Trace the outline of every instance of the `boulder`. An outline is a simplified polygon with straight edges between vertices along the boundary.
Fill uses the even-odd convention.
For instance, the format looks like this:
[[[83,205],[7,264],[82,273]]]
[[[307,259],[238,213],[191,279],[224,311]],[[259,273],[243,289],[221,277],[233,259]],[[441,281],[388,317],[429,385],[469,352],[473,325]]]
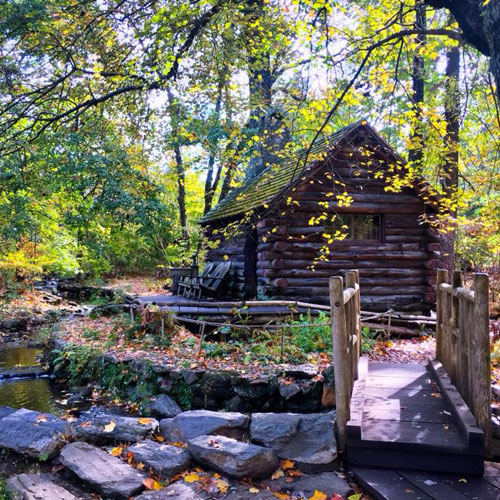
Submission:
[[[6,489],[10,492],[12,500],[78,500],[78,498],[61,486],[53,481],[47,474],[21,474],[10,477],[6,483]]]
[[[286,383],[282,381],[279,385],[279,392],[282,397],[286,400],[287,400],[301,392],[300,391],[300,388],[298,384],[294,383]]]
[[[159,427],[159,423],[156,419],[150,418],[142,418],[126,417],[104,413],[92,414],[90,412],[82,415],[75,427],[75,432],[78,437],[89,442],[96,444],[102,444],[115,441],[126,442],[135,442],[149,437],[157,431]]]
[[[290,368],[285,371],[286,376],[295,378],[300,379],[309,379],[315,377],[318,373],[318,368],[312,364],[308,363],[305,364],[297,365]]]
[[[84,442],[75,442],[67,445],[61,451],[60,459],[61,463],[77,476],[81,481],[89,485],[92,489],[105,496],[120,499],[126,499],[140,492],[145,488],[143,482],[147,475],[133,468],[119,459],[92,445]]]
[[[182,410],[173,398],[165,394],[160,394],[154,401],[151,408],[153,414],[160,418],[169,418],[174,417],[182,412]]]
[[[135,497],[135,500],[203,500],[207,498],[206,496],[201,496],[200,492],[196,491],[196,487],[194,485],[178,482],[160,490],[147,492]]]
[[[136,463],[143,463],[147,470],[152,469],[157,476],[164,480],[169,479],[174,475],[188,468],[191,462],[191,456],[185,449],[166,444],[162,444],[150,440],[146,440],[128,447],[126,451],[132,453]]]
[[[331,470],[337,458],[337,448],[334,430],[335,420],[335,412],[315,414],[277,413],[257,413],[252,416],[250,428],[250,438],[252,442],[271,448],[280,458],[295,461],[303,471],[312,471]]]
[[[278,459],[272,450],[263,447],[248,443],[241,442],[224,436],[208,435],[195,438],[188,441],[188,449],[195,459],[201,463],[217,471],[230,476],[240,478],[244,477],[259,478],[267,476],[271,474],[275,471],[278,465]]]
[[[245,399],[251,400],[268,398],[274,394],[278,388],[279,383],[277,376],[270,374],[263,375],[260,375],[257,379],[250,376],[241,377],[237,385],[235,385],[234,390],[238,395]]]
[[[69,423],[50,414],[40,413],[25,409],[21,409],[10,413],[0,419],[0,447],[7,448],[21,454],[40,459],[49,459],[54,457],[57,453],[59,449],[65,442],[65,437],[72,434],[72,429]]]
[[[17,411],[16,409],[7,406],[3,406],[1,407],[0,408],[0,419],[5,417]]]
[[[223,500],[276,500],[277,496],[276,496],[270,491],[266,489],[257,487],[258,492],[254,491],[256,490],[250,491],[250,488],[256,488],[252,483],[245,483],[241,482],[235,484],[230,487],[227,493]]]
[[[265,484],[274,492],[286,492],[294,497],[305,498],[309,498],[314,495],[314,491],[317,490],[326,494],[328,498],[334,498],[335,493],[343,498],[348,498],[352,493],[352,489],[348,482],[333,472],[323,472],[316,474],[306,474],[293,478],[293,481],[288,482],[286,477],[282,477],[276,480],[265,481]]]
[[[210,434],[222,435],[233,438],[240,439],[244,436],[248,428],[249,422],[249,417],[241,413],[235,412],[220,412],[205,410],[194,410],[184,412],[173,418],[165,419],[160,422],[160,430],[162,435],[170,442],[186,442],[190,439],[200,436]]]

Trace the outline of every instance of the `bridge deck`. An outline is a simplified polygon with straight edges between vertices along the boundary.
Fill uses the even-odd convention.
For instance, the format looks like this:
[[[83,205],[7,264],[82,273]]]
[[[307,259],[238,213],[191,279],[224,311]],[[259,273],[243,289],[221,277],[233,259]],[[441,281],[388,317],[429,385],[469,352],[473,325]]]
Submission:
[[[484,436],[462,398],[446,378],[441,367],[433,361],[428,366],[418,365],[383,363],[370,363],[362,358],[359,369],[360,375],[355,384],[351,401],[351,418],[347,427],[347,457],[349,464],[354,465],[463,473],[483,474],[483,457]]]

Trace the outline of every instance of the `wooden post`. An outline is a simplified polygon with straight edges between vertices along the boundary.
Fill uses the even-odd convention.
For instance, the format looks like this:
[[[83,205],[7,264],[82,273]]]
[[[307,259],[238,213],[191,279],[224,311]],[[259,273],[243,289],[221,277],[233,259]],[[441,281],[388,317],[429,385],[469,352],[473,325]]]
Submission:
[[[474,370],[472,375],[476,377],[473,387],[473,405],[474,413],[479,425],[485,433],[485,449],[487,457],[491,456],[491,446],[492,442],[491,433],[491,378],[490,355],[489,322],[489,284],[488,275],[484,273],[474,273],[474,327],[471,332],[473,336],[473,343],[474,349],[472,353]]]
[[[444,293],[439,286],[443,283],[447,283],[448,276],[448,272],[443,269],[438,269],[437,272],[436,307],[436,358],[443,363],[443,354],[444,320],[444,306],[443,299]]]
[[[331,312],[331,320],[335,385],[338,438],[339,451],[345,450],[346,440],[346,431],[347,423],[350,417],[350,371],[349,367],[347,337],[345,312],[343,294],[343,279],[340,277],[331,277],[329,280],[329,289]]]
[[[449,351],[447,354],[449,359],[448,368],[448,374],[453,384],[457,385],[457,382],[459,375],[458,367],[459,363],[459,338],[457,326],[458,322],[459,309],[460,299],[453,294],[447,297],[449,308],[450,317],[443,318],[445,319],[447,331],[447,340],[446,347]],[[453,270],[451,279],[452,291],[453,292],[462,286],[462,279],[461,272]]]
[[[348,329],[347,334],[349,357],[351,361],[351,375],[349,391],[352,390],[353,381],[358,378],[358,347],[357,343],[359,342],[358,335],[358,314],[357,295],[356,293],[350,301],[347,311],[349,314],[345,321]],[[346,287],[356,289],[357,280],[358,278],[356,271],[348,271],[345,273],[346,281]]]

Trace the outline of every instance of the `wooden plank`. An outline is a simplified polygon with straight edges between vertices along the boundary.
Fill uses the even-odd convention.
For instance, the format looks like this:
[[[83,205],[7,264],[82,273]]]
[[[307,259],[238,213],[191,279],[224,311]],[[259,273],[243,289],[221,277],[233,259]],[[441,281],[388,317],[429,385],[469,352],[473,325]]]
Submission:
[[[436,387],[429,376],[426,374],[416,377],[392,377],[376,376],[372,375],[368,376],[366,383],[366,387],[380,387],[408,389],[419,388],[430,390]]]
[[[416,487],[414,484],[408,481],[395,471],[388,469],[379,469],[364,467],[352,467],[351,469],[360,485],[370,494],[374,496],[377,500],[406,500],[410,499],[421,500],[437,500]]]
[[[398,472],[402,477],[433,498],[437,500],[463,500],[471,498],[463,495],[452,488],[441,479],[438,474],[431,474],[427,472],[422,472],[403,470],[398,470]]]
[[[422,445],[433,446],[450,449],[467,446],[467,443],[462,436],[457,426],[452,424],[424,423],[420,423],[401,421],[375,420],[363,420],[362,437],[363,441],[393,442],[406,443],[409,445]],[[411,452],[411,448],[407,451]]]
[[[373,408],[369,407],[364,409],[364,421],[373,420],[394,420],[394,421],[422,423],[429,422],[427,423],[455,424],[454,416],[445,410],[439,411],[429,411],[418,409],[402,409],[398,410],[394,409]]]
[[[369,376],[386,377],[400,377],[407,378],[410,376],[414,376],[418,377],[424,375],[429,375],[425,365],[394,363],[378,363],[371,362],[369,365]]]

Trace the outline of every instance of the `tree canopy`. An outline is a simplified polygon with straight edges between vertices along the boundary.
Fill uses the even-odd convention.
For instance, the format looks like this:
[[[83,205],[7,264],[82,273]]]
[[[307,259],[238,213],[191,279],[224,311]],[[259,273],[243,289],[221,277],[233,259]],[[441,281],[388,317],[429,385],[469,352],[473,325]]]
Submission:
[[[444,201],[440,228],[457,234],[457,257],[478,266],[498,264],[500,245],[499,235],[500,64],[499,5],[495,0],[410,0],[397,3],[386,0],[244,0],[196,0],[4,0],[0,22],[0,267],[5,273],[78,272],[103,273],[185,263],[192,252],[203,247],[196,221],[234,187],[302,147],[308,150],[320,137],[361,118],[370,121],[409,162],[405,178],[395,179],[390,189],[400,189],[422,175]]]

